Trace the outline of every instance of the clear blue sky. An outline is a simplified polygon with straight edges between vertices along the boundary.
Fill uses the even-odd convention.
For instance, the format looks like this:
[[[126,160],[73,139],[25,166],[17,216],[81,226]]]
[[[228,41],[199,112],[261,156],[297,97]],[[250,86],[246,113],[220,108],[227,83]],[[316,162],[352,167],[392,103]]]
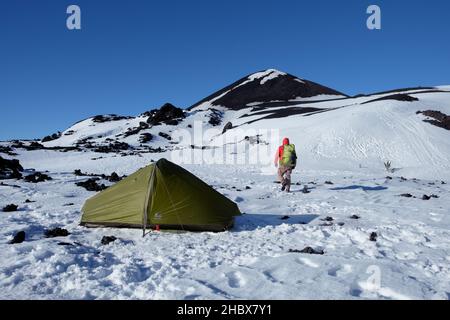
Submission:
[[[93,115],[111,113],[134,115],[169,102],[181,107],[187,107],[215,91],[249,73],[268,68],[275,68],[331,87],[349,94],[365,93],[408,86],[450,84],[450,0],[413,1],[317,0],[145,0],[1,0],[0,6],[0,140],[16,138],[37,138],[66,128],[75,122]],[[82,31],[70,31],[66,29],[66,7],[71,4],[80,5],[82,12]],[[378,4],[382,10],[382,31],[369,31],[366,27],[366,10],[369,4]]]

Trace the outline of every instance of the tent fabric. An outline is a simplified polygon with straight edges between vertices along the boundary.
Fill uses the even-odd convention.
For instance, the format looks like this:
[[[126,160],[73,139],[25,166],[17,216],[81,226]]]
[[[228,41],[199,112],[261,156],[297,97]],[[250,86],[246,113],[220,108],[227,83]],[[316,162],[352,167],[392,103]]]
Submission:
[[[237,205],[191,173],[179,166],[165,159],[161,159],[157,162],[139,170],[133,174],[107,189],[88,199],[82,209],[81,225],[88,226],[98,226],[150,228],[154,228],[158,225],[162,229],[176,229],[198,231],[224,231],[233,225],[234,217],[241,214]]]

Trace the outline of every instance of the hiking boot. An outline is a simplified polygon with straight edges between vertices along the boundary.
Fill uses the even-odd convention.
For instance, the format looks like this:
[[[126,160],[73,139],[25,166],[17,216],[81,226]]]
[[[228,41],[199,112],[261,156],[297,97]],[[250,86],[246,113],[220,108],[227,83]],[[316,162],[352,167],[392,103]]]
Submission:
[[[285,187],[286,189],[285,185],[282,185],[281,191],[285,191]]]

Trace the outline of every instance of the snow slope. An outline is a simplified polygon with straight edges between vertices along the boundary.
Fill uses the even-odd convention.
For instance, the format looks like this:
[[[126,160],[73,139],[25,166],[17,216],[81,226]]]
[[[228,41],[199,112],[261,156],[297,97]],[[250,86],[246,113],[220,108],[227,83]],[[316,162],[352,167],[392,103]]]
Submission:
[[[193,165],[185,166],[238,204],[244,215],[237,218],[235,227],[230,231],[219,233],[150,232],[144,239],[140,230],[124,229],[87,229],[79,226],[83,201],[94,194],[74,185],[85,178],[72,175],[74,167],[83,171],[109,174],[112,170],[128,174],[155,158],[150,155],[123,157],[108,155],[104,159],[92,161],[89,153],[66,153],[39,150],[21,152],[19,157],[26,168],[49,169],[54,180],[35,185],[23,182],[5,181],[21,187],[0,186],[0,206],[10,203],[19,204],[20,212],[4,213],[0,216],[0,299],[28,298],[43,299],[421,299],[449,299],[450,251],[449,185],[435,180],[403,180],[398,177],[386,180],[384,172],[372,172],[364,168],[348,172],[342,170],[328,171],[315,170],[302,165],[293,175],[294,186],[291,194],[282,193],[272,177],[261,175],[260,168],[248,166]],[[44,230],[55,227],[66,227],[71,233],[69,237],[48,239],[43,236]],[[10,236],[21,229],[28,234],[23,244],[9,245]],[[324,250],[324,255],[289,253],[290,249],[302,249],[307,246]],[[99,242],[104,235],[114,235],[120,239],[104,247]],[[378,242],[368,241],[371,232],[378,232]],[[439,196],[426,201],[420,199],[423,194]],[[404,193],[410,193],[418,198],[399,197]],[[305,185],[310,189],[308,195],[301,192]],[[322,220],[331,216],[334,224]],[[351,215],[358,215],[360,219],[351,219]],[[63,247],[60,242],[72,244]],[[25,203],[26,198],[35,202]]]

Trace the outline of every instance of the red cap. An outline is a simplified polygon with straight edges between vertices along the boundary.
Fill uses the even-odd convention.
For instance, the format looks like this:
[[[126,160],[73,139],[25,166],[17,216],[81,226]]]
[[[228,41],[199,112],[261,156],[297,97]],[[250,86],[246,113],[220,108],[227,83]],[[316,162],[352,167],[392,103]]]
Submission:
[[[284,138],[283,141],[283,145],[288,145],[289,143],[289,138]]]

